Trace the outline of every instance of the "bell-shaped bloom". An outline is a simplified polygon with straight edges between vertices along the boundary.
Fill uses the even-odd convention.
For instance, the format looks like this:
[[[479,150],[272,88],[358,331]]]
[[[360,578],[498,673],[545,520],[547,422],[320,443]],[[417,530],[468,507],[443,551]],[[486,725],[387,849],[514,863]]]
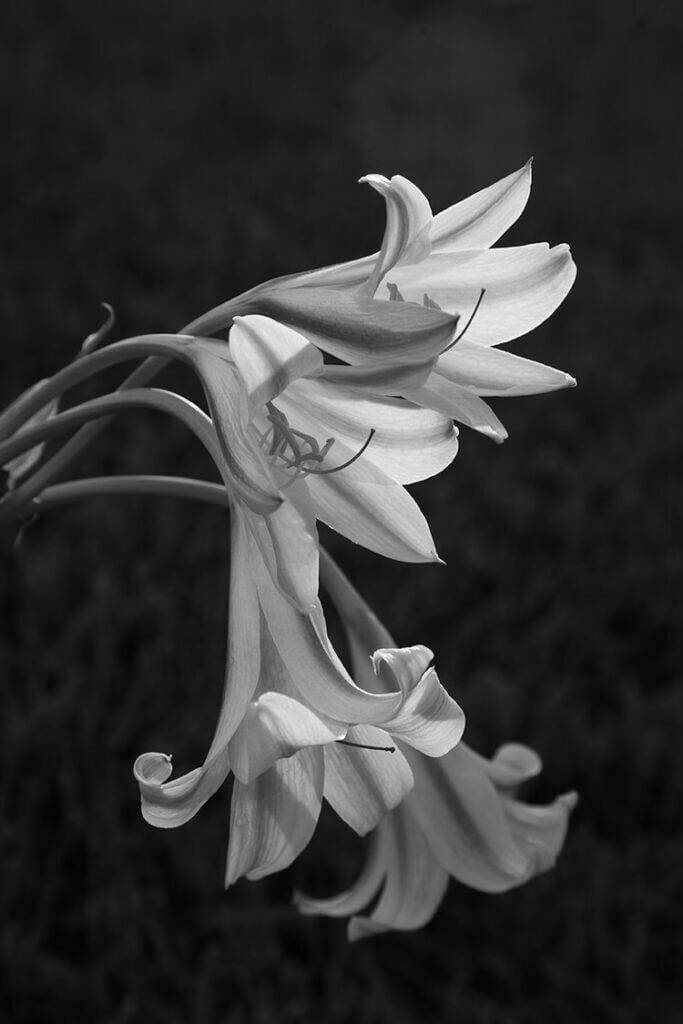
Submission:
[[[229,347],[209,339],[195,339],[181,349],[201,376],[220,444],[227,488],[248,511],[248,525],[273,576],[285,594],[303,611],[311,609],[317,593],[317,556],[316,519],[320,519],[349,538],[381,554],[404,561],[437,560],[429,526],[403,485],[438,472],[451,461],[457,450],[457,435],[449,417],[382,395],[371,395],[339,383],[325,368],[319,350],[300,333],[259,314],[236,318]]]
[[[570,375],[496,348],[536,328],[551,315],[572,287],[576,271],[568,246],[542,243],[504,248],[491,248],[522,213],[530,192],[531,162],[516,172],[434,216],[425,195],[408,179],[370,174],[361,179],[381,194],[386,201],[387,219],[381,250],[372,256],[267,282],[197,318],[191,328],[207,334],[230,325],[235,311],[260,313],[300,331],[325,352],[349,365],[334,367],[334,381],[362,391],[402,396],[413,404],[441,413],[500,441],[508,435],[484,397],[535,394],[575,385]]]
[[[431,663],[433,653],[424,647],[378,649],[367,687],[359,686],[347,672],[329,641],[320,603],[308,614],[301,613],[279,592],[250,530],[243,509],[234,511],[227,668],[223,700],[214,738],[203,765],[174,780],[170,755],[158,753],[142,754],[133,769],[140,788],[144,818],[158,827],[175,827],[188,821],[231,773],[234,777],[227,877],[228,884],[245,874],[252,879],[282,869],[296,857],[313,835],[323,795],[343,819],[360,833],[365,833],[406,796],[414,781],[406,756],[396,749],[396,739],[429,756],[440,756],[458,743],[464,727],[463,713],[441,685]]]
[[[471,887],[488,892],[502,892],[519,885],[553,866],[564,842],[569,815],[577,800],[575,793],[564,794],[548,806],[532,806],[516,798],[517,787],[540,772],[542,762],[531,749],[514,743],[501,747],[491,760],[479,756],[462,742],[440,757],[426,758],[414,749],[403,748],[415,782],[404,801],[381,820],[372,838],[365,868],[350,890],[330,899],[314,899],[301,895],[296,898],[302,912],[352,918],[348,929],[351,940],[389,929],[416,929],[431,919],[443,898],[449,875]],[[361,684],[367,676],[368,654],[378,643],[391,643],[391,637],[328,555],[324,555],[322,578],[344,622],[354,663],[354,675]],[[357,916],[376,900],[374,907],[367,917]]]
[[[450,876],[471,887],[485,892],[499,893],[520,885],[553,866],[565,840],[569,816],[578,798],[571,792],[544,806],[527,804],[516,797],[516,787],[540,770],[540,760],[530,748],[514,744],[503,746],[490,760],[478,755],[463,742],[436,761],[408,755],[416,783],[403,803],[384,817],[373,834],[367,860],[359,878],[349,890],[331,899],[315,899],[301,895],[296,899],[301,912],[349,918],[349,938],[353,940],[390,929],[411,930],[427,924],[440,905]],[[360,916],[372,903],[376,903],[367,916]]]

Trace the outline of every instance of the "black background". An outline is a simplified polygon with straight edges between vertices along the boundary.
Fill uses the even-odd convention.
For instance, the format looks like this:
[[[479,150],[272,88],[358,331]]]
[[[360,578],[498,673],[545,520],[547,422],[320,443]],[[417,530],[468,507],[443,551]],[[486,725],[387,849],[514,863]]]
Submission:
[[[228,524],[219,510],[154,499],[105,499],[48,514],[29,529],[18,552],[3,538],[0,789],[3,1008],[8,1021],[199,1022],[389,1021],[546,1022],[674,1020],[680,969],[682,730],[680,651],[674,640],[674,592],[683,560],[675,531],[681,508],[679,146],[675,128],[683,18],[676,2],[482,2],[360,3],[122,0],[108,6],[68,0],[10,1],[2,9],[0,201],[2,400],[57,369],[99,322],[102,298],[116,305],[119,336],[176,328],[204,309],[263,279],[375,251],[383,228],[383,203],[355,181],[364,172],[401,173],[418,183],[437,211],[535,159],[533,198],[503,244],[570,241],[580,273],[573,291],[554,317],[510,349],[575,374],[578,390],[495,404],[511,435],[501,448],[463,429],[459,458],[440,478],[415,488],[448,568],[393,565],[331,537],[332,547],[401,644],[424,642],[435,650],[440,676],[468,713],[467,740],[487,754],[510,738],[532,744],[545,758],[545,774],[530,792],[539,801],[576,786],[582,797],[557,869],[519,891],[491,898],[452,883],[441,911],[426,930],[347,946],[341,922],[299,918],[288,902],[294,885],[327,894],[353,879],[363,845],[330,820],[292,872],[222,892],[229,800],[222,790],[185,829],[164,833],[142,823],[130,765],[143,749],[174,750],[178,772],[202,761],[221,696],[227,599]],[[157,416],[134,413],[109,428],[78,472],[200,472],[207,468],[192,440]]]

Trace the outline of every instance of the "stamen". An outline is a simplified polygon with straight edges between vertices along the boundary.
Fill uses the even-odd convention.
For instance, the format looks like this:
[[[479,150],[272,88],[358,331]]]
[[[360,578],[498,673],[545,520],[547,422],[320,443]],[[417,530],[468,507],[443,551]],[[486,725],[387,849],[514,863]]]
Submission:
[[[426,293],[424,293],[423,298],[423,306],[426,308],[433,309],[438,311],[443,312],[442,307],[437,303]]]
[[[442,350],[441,355],[448,351],[459,341],[460,341],[470,326],[478,311],[486,291],[486,289],[482,288],[476,304],[464,328],[450,343],[446,348]]]
[[[310,474],[323,475],[338,472],[348,467],[356,461],[365,451],[369,445],[373,437],[376,432],[375,428],[371,428],[368,437],[358,452],[345,462],[338,466],[325,469],[309,469],[304,466],[304,472]]]
[[[398,286],[394,283],[387,283],[387,288],[389,291],[389,301],[404,301],[403,297],[399,290]]]
[[[362,749],[373,750],[383,752],[395,753],[396,749],[394,746],[386,747],[357,743],[346,740],[337,740],[338,743]]]

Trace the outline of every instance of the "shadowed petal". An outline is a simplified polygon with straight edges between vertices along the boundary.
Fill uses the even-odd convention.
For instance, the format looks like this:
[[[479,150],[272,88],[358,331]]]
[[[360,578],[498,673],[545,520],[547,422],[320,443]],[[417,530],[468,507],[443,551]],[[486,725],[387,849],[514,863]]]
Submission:
[[[252,881],[287,868],[304,849],[314,833],[320,812],[324,779],[323,750],[315,747],[301,750],[292,757],[279,761],[249,784],[236,781],[233,791],[226,873],[226,888],[245,875]]]

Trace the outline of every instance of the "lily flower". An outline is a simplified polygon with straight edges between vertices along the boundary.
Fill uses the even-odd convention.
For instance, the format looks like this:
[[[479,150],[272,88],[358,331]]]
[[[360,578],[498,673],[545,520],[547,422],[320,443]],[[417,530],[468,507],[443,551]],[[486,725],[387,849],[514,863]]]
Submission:
[[[190,328],[206,335],[231,325],[235,312],[260,313],[300,331],[323,351],[349,365],[326,368],[323,379],[365,393],[401,396],[415,405],[437,411],[501,442],[508,434],[484,397],[528,395],[576,385],[571,375],[496,348],[536,328],[559,306],[574,282],[576,271],[568,246],[542,243],[506,248],[491,248],[520,215],[531,191],[531,161],[523,168],[434,216],[425,195],[409,179],[369,174],[360,179],[384,196],[388,219],[381,249],[374,255],[309,272],[280,278],[262,284],[199,317]]]
[[[301,912],[351,918],[348,931],[351,941],[388,929],[407,930],[419,928],[432,919],[445,893],[449,876],[473,888],[490,893],[502,892],[522,884],[552,867],[564,843],[569,816],[578,799],[575,793],[566,793],[547,806],[532,806],[516,798],[517,787],[541,771],[540,757],[529,748],[518,744],[506,744],[490,759],[482,757],[461,742],[444,755],[432,760],[410,750],[404,751],[413,773],[414,785],[402,803],[381,820],[372,838],[368,856],[360,876],[349,890],[331,899],[314,899],[300,894],[295,898]],[[351,647],[355,676],[361,683],[368,672],[367,652],[378,642],[391,642],[391,637],[330,558],[325,558],[323,579],[343,619]],[[376,904],[368,916],[357,916],[376,900]]]
[[[141,791],[143,817],[157,827],[175,827],[189,821],[229,775],[234,774],[227,874],[227,885],[243,875],[254,879],[284,868],[301,852],[315,830],[323,795],[347,823],[363,835],[404,798],[414,781],[406,756],[395,749],[396,739],[429,757],[440,756],[460,741],[465,718],[430,666],[432,652],[422,646],[374,651],[375,669],[366,688],[359,686],[346,671],[329,640],[320,603],[307,616],[293,607],[277,589],[241,509],[236,508],[233,521],[229,632],[225,690],[214,738],[203,765],[173,780],[171,756],[154,752],[140,755],[133,769]]]
[[[441,470],[456,454],[458,437],[448,417],[383,396],[367,397],[323,379],[324,365],[320,351],[300,333],[259,314],[235,318],[229,347],[209,339],[194,339],[182,348],[202,379],[223,456],[226,485],[245,509],[248,526],[279,588],[302,612],[312,609],[317,595],[317,518],[354,541],[388,557],[410,562],[438,560],[427,521],[403,485]]]

